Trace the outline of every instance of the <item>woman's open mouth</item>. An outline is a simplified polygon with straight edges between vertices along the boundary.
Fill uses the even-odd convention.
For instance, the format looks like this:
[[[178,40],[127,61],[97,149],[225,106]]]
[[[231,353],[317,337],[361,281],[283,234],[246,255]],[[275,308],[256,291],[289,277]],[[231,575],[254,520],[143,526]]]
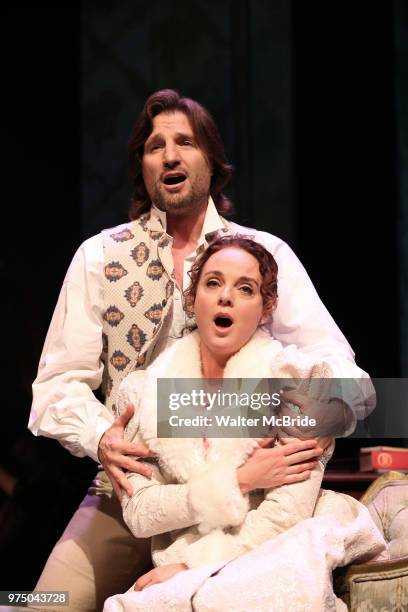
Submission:
[[[220,331],[225,331],[229,329],[233,324],[233,320],[231,316],[223,313],[224,314],[217,314],[214,318],[214,324],[217,330]]]

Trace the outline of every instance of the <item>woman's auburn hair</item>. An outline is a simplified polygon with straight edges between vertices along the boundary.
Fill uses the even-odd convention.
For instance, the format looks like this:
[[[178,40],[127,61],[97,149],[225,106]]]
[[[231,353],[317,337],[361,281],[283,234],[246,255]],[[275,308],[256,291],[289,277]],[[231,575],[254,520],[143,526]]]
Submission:
[[[187,311],[190,316],[194,313],[194,304],[198,286],[204,266],[212,255],[226,248],[234,248],[241,249],[252,255],[258,261],[262,282],[260,290],[263,302],[264,312],[269,321],[273,312],[276,308],[278,299],[277,282],[278,266],[272,254],[259,243],[251,239],[238,234],[234,236],[218,237],[210,243],[206,250],[197,258],[193,264],[189,273],[191,282],[189,287],[184,293]]]
[[[147,100],[143,109],[133,127],[128,145],[130,176],[133,188],[132,201],[129,213],[130,220],[134,220],[151,208],[151,201],[144,184],[142,166],[144,146],[153,129],[153,118],[162,113],[181,112],[186,115],[191,125],[196,142],[205,155],[212,170],[210,192],[219,213],[225,216],[231,215],[234,211],[232,202],[221,192],[232,176],[232,167],[226,160],[223,143],[213,117],[201,104],[189,98],[180,96],[177,91],[170,89],[165,89],[153,93]]]

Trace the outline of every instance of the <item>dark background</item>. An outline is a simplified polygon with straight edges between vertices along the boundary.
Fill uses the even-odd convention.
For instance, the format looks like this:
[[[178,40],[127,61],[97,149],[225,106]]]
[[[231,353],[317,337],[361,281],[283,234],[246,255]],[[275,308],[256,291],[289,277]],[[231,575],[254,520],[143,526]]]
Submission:
[[[221,131],[229,158],[237,169],[229,192],[237,205],[236,221],[274,233],[289,242],[306,268],[320,296],[355,350],[358,364],[375,377],[408,376],[407,326],[408,207],[407,11],[404,2],[368,3],[281,0],[136,2],[81,2],[81,9],[16,8],[3,19],[3,157],[3,246],[1,250],[3,358],[3,429],[0,464],[18,480],[13,497],[2,494],[0,512],[2,558],[8,561],[1,588],[32,588],[53,542],[82,496],[95,467],[92,461],[74,459],[54,441],[34,438],[25,432],[31,400],[30,388],[52,312],[69,261],[82,240],[103,228],[125,221],[131,191],[127,182],[126,145],[131,126],[146,97],[156,89],[170,86],[200,101],[213,112]],[[338,441],[338,457],[356,457],[358,441]]]

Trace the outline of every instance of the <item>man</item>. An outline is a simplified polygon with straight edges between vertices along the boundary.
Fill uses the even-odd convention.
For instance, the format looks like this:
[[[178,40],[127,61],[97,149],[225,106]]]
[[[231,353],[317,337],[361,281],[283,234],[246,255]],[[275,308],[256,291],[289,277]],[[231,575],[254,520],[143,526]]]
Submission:
[[[192,262],[217,232],[250,234],[272,252],[279,266],[279,304],[274,316],[273,335],[285,344],[292,343],[318,356],[337,355],[360,374],[354,363],[351,349],[319,299],[303,267],[288,246],[276,237],[227,222],[220,214],[230,213],[231,205],[221,191],[231,176],[231,168],[226,161],[221,140],[213,119],[202,106],[172,90],[162,90],[150,96],[134,127],[129,144],[130,167],[134,190],[130,223],[108,230],[86,241],[77,252],[68,271],[46,340],[37,378],[33,386],[34,399],[29,427],[34,434],[57,438],[74,456],[88,455],[103,466],[87,496],[54,549],[37,586],[38,590],[70,590],[70,610],[85,611],[99,609],[107,595],[126,590],[150,562],[148,541],[135,540],[123,524],[120,507],[121,487],[131,493],[123,469],[150,475],[149,465],[138,462],[137,458],[150,456],[147,448],[123,442],[123,433],[133,409],[130,405],[125,414],[115,417],[115,395],[122,378],[133,369],[145,369],[166,346],[189,331],[193,323],[183,309],[183,291],[189,284],[188,272]],[[322,450],[313,439],[276,448],[261,447],[237,472],[238,481],[244,490],[277,486],[281,484],[305,480]],[[92,393],[102,384],[106,399],[104,407]]]

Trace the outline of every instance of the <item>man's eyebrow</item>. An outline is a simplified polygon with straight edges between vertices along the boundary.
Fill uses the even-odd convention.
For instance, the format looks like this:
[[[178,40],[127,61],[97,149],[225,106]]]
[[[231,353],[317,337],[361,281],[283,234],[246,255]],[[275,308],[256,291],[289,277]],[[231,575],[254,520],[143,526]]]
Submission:
[[[177,132],[176,134],[177,138],[186,138],[192,140],[196,139],[195,138],[193,133],[192,132],[188,133],[184,132]]]
[[[157,134],[152,134],[146,139],[145,144],[146,145],[157,140],[163,139],[163,135],[160,133],[155,133]]]
[[[156,140],[164,139],[164,135],[160,132],[156,132],[158,133],[152,134],[150,135],[145,142],[145,145],[155,141]],[[176,132],[175,137],[176,135],[176,139],[185,138],[191,140],[195,140],[194,134],[192,133],[180,132]]]

